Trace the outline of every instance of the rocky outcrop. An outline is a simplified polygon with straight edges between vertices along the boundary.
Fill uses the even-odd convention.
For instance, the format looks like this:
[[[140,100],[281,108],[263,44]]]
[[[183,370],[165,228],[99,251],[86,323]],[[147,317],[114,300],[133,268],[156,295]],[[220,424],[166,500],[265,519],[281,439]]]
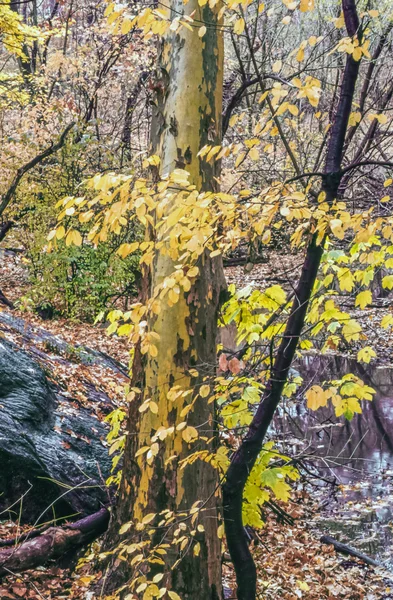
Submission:
[[[25,520],[39,520],[43,522],[54,516],[64,516],[77,513],[84,515],[96,511],[103,505],[108,503],[108,493],[104,483],[110,471],[111,462],[105,441],[108,428],[92,408],[93,403],[106,407],[106,413],[113,408],[110,398],[91,384],[85,392],[92,402],[78,402],[49,380],[42,359],[39,365],[35,359],[33,347],[27,352],[4,337],[0,337],[0,511],[5,516],[18,516],[20,512]],[[117,368],[112,360],[90,351],[91,359],[109,362],[112,369]],[[89,351],[82,350],[82,357],[89,356]]]

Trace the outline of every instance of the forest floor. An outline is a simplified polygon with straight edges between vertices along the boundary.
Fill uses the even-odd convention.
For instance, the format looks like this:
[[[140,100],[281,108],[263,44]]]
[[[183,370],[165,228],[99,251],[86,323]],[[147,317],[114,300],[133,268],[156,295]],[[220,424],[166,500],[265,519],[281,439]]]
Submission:
[[[253,546],[253,552],[258,568],[258,582],[261,598],[268,600],[295,600],[300,597],[309,600],[357,599],[376,600],[393,599],[393,577],[385,570],[367,566],[355,559],[344,558],[336,554],[332,546],[322,545],[319,540],[319,534],[315,527],[324,496],[330,495],[329,489],[322,487],[317,496],[304,487],[294,492],[293,497],[289,503],[280,505],[294,518],[294,525],[279,523],[271,513],[267,514],[266,525],[258,534],[258,544]],[[100,598],[88,591],[91,580],[88,565],[73,571],[58,564],[51,564],[20,574],[11,574],[0,581],[0,600],[14,600],[20,598],[58,600],[62,599],[91,600]],[[106,353],[124,364],[128,364],[128,352],[125,340],[107,336],[104,327],[72,322],[66,319],[43,320],[34,313],[17,308],[13,313],[35,327],[41,327],[72,344],[81,344]],[[280,283],[281,274],[292,269],[293,277],[298,267],[289,257],[280,255],[266,265],[256,266],[251,273],[245,274],[242,267],[231,267],[228,271],[229,279],[242,285],[253,283],[256,287]],[[19,256],[3,256],[0,274],[0,289],[14,303],[29,290],[24,266]],[[0,540],[21,535],[29,526],[19,526],[16,522],[0,521]],[[229,598],[234,587],[234,575],[230,564],[224,563],[224,584]],[[382,345],[387,348],[382,358],[389,362],[392,343],[384,329]],[[365,312],[364,320],[373,331],[371,313],[376,310],[372,308]],[[111,393],[121,401],[122,391],[110,385]],[[72,385],[78,386],[77,375]],[[383,316],[377,312],[379,321]]]
[[[321,544],[310,523],[318,511],[318,504],[307,494],[298,494],[282,507],[296,519],[293,525],[279,524],[272,515],[267,518],[265,527],[257,533],[259,540],[253,547],[253,554],[258,568],[258,585],[261,599],[270,600],[295,600],[301,598],[307,600],[393,600],[393,578],[385,570],[367,566],[357,560],[339,556],[335,552],[333,547]],[[6,576],[0,584],[0,600],[15,600],[19,598],[57,600],[65,599],[82,600],[98,600],[101,596],[91,595],[89,588],[93,580],[88,564],[75,572],[52,564],[22,573],[23,574]],[[235,598],[232,591],[235,587],[233,570],[228,562],[224,564],[224,586],[227,598]],[[0,539],[15,536],[17,529],[17,524],[3,521],[0,525]]]

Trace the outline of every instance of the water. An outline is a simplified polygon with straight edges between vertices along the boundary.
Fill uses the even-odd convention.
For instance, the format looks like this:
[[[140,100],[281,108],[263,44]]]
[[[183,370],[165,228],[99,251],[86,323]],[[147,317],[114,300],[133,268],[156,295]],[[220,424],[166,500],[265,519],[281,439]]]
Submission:
[[[315,356],[308,357],[296,367],[306,380],[316,384],[325,380],[338,379],[347,373],[354,373],[377,391],[373,402],[362,402],[363,413],[349,421],[335,416],[333,407],[322,408],[315,412],[307,411],[301,401],[283,403],[274,421],[275,437],[279,438],[282,451],[302,456],[313,472],[335,483],[333,487],[310,477],[313,492],[319,495],[321,502],[321,512],[314,518],[313,525],[319,532],[330,535],[343,543],[351,545],[380,562],[393,571],[393,453],[393,368],[368,366],[364,367],[355,361],[341,356]]]

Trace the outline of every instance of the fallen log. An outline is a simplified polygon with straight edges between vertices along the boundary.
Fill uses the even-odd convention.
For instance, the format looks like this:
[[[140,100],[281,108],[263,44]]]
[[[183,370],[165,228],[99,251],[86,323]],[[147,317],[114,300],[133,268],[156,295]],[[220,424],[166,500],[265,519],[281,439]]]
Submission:
[[[329,536],[325,535],[320,538],[321,543],[329,545],[333,545],[336,551],[344,555],[351,556],[357,558],[361,560],[365,563],[372,566],[379,567],[383,565],[373,559],[351,547],[344,544]]]
[[[50,523],[38,528],[29,531],[23,534],[18,537],[6,539],[0,539],[0,548],[7,547],[17,546],[26,541],[37,537],[41,535],[50,528],[52,524]]]
[[[4,549],[0,551],[0,577],[13,573],[31,569],[44,564],[50,560],[61,557],[68,552],[92,541],[101,534],[105,532],[108,526],[109,520],[109,511],[103,507],[101,510],[78,521],[59,527],[52,527],[34,539],[28,540],[16,547]]]

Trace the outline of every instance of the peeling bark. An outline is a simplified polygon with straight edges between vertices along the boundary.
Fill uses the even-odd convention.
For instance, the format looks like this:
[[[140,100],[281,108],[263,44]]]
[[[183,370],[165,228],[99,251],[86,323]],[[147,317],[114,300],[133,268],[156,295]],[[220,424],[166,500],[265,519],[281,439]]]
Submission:
[[[179,382],[184,390],[197,389],[206,375],[215,376],[218,311],[225,283],[221,258],[211,259],[206,253],[199,262],[200,274],[190,291],[180,297],[178,303],[171,307],[162,302],[160,314],[150,322],[150,329],[159,334],[157,357],[142,358],[137,348],[133,369],[133,380],[143,392],[130,404],[129,424],[119,502],[107,539],[109,547],[116,546],[120,524],[131,520],[136,524],[148,513],[157,513],[163,510],[188,511],[198,499],[207,504],[198,521],[205,527],[198,539],[201,548],[199,556],[194,556],[192,550],[186,553],[174,570],[170,567],[177,558],[175,548],[168,551],[165,580],[166,589],[175,591],[185,600],[218,600],[222,598],[221,566],[221,544],[217,535],[219,503],[217,470],[207,463],[199,460],[181,470],[178,463],[193,451],[183,439],[181,431],[176,431],[162,442],[158,453],[149,465],[145,455],[134,458],[140,448],[151,444],[151,436],[160,427],[170,428],[184,419],[179,415],[186,402],[183,396],[174,401],[167,398],[168,391]],[[211,24],[202,39],[196,30],[181,29],[177,32],[169,32],[162,42],[159,63],[150,85],[155,91],[155,104],[153,108],[152,141],[154,152],[161,157],[161,174],[166,175],[178,167],[190,172],[190,181],[200,190],[214,190],[218,166],[197,157],[198,151],[206,144],[220,143],[223,75],[223,43],[221,30],[216,26],[219,7],[200,7],[197,0],[191,0],[185,6],[181,0],[173,0],[168,12],[194,14],[194,20]],[[187,417],[188,425],[192,425],[207,439],[215,439],[215,406],[200,397]],[[155,287],[175,270],[175,262],[167,255],[159,254],[154,261],[149,277],[145,277],[145,298],[151,296]],[[109,578],[111,589],[130,578],[132,570],[124,564]],[[157,415],[148,410],[142,414],[137,409],[148,397],[158,405]],[[200,439],[197,450],[212,449],[212,445]],[[190,376],[189,369],[197,369],[199,376]],[[138,539],[138,533],[133,531],[130,540]],[[158,529],[157,538],[163,533]]]

